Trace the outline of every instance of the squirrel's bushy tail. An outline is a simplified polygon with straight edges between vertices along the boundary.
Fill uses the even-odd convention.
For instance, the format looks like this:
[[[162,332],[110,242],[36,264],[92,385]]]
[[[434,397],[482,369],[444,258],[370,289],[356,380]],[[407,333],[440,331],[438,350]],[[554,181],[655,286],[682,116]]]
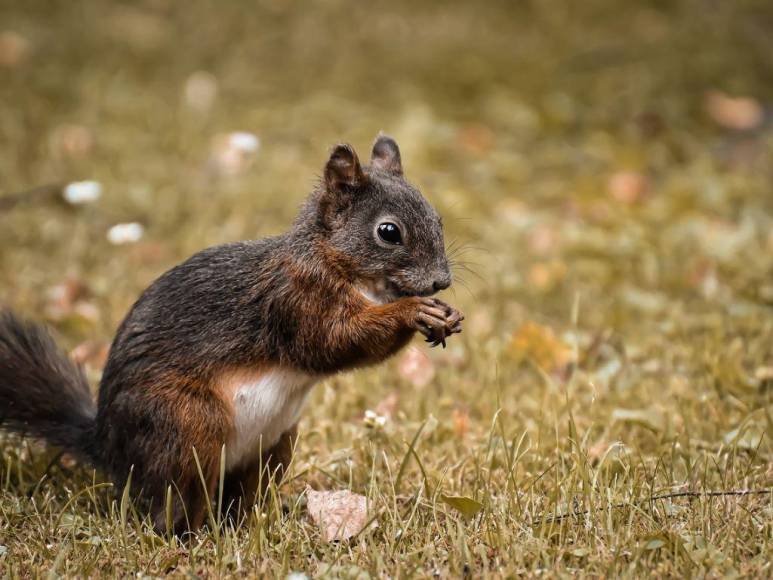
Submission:
[[[86,378],[80,368],[58,347],[46,329],[41,326],[21,320],[8,310],[0,309],[0,428],[43,439],[93,463],[96,459],[96,443],[93,438],[96,409]]]

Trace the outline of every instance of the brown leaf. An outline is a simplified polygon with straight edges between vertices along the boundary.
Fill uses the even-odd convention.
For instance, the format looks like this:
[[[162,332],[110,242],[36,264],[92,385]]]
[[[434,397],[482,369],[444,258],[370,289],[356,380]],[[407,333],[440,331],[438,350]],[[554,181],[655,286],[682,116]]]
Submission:
[[[567,269],[565,264],[558,260],[554,260],[547,262],[541,262],[533,264],[529,270],[528,276],[529,282],[532,286],[541,291],[547,291],[552,289],[565,278]]]
[[[459,438],[463,438],[469,430],[470,426],[470,422],[469,411],[465,408],[455,408],[452,412],[452,417],[453,429],[455,433]]]
[[[621,203],[629,204],[633,204],[643,199],[648,192],[649,188],[649,182],[646,176],[638,172],[632,171],[621,171],[613,174],[609,179],[607,186],[610,196]]]
[[[18,33],[13,31],[2,31],[0,34],[0,67],[11,68],[15,67],[22,63],[28,56],[30,52],[30,43],[25,37]]]
[[[533,322],[525,322],[514,335],[510,344],[510,352],[517,359],[531,359],[540,367],[548,371],[557,371],[566,366],[573,358],[572,350],[560,339],[556,336],[552,329]]]
[[[73,469],[78,465],[78,461],[77,457],[69,453],[63,453],[59,459],[59,464],[66,469]]]
[[[164,263],[170,259],[170,251],[168,246],[160,243],[148,241],[140,241],[130,247],[128,254],[129,259],[134,263],[138,265],[155,265]]]
[[[409,348],[401,358],[398,365],[398,371],[401,376],[417,388],[421,388],[429,384],[435,376],[435,369],[434,364],[430,358],[423,352],[414,348]]]
[[[481,124],[477,123],[463,126],[457,134],[457,142],[460,147],[467,152],[476,155],[482,155],[488,152],[494,146],[494,135],[490,128]]]
[[[316,491],[307,486],[306,492],[307,498],[307,508],[312,519],[320,528],[323,538],[327,541],[348,539],[358,534],[365,526],[367,522],[367,499],[363,496],[346,490],[334,491]]]
[[[756,128],[762,123],[764,116],[764,111],[759,102],[750,97],[732,97],[720,91],[708,91],[705,96],[704,107],[707,113],[716,123],[725,128],[737,130],[748,130]]]
[[[88,286],[82,281],[74,277],[70,277],[65,281],[50,288],[47,293],[46,315],[53,320],[59,320],[73,313],[77,304],[89,296],[90,292]]]
[[[60,158],[64,158],[81,159],[87,157],[92,151],[94,144],[94,138],[92,132],[85,126],[73,124],[64,124],[55,128],[51,135],[50,140],[51,148],[54,155]]]
[[[557,248],[560,242],[560,235],[556,228],[546,224],[542,224],[534,227],[529,233],[528,238],[528,247],[533,254],[541,256],[548,255],[554,252]]]
[[[109,344],[104,342],[94,341],[85,341],[74,348],[70,353],[71,358],[78,364],[84,365],[88,364],[98,369],[103,368],[106,362],[109,351]]]

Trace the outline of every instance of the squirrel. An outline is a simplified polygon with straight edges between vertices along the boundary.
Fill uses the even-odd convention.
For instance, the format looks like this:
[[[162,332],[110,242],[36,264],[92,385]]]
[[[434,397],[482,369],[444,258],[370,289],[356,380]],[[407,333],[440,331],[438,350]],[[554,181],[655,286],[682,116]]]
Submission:
[[[208,499],[216,497],[223,446],[225,451],[224,505],[250,510],[269,479],[280,477],[291,459],[301,410],[313,384],[339,372],[382,362],[403,348],[418,330],[434,347],[461,330],[462,313],[432,295],[451,286],[452,276],[445,250],[441,217],[419,191],[404,179],[400,151],[392,137],[378,135],[368,165],[362,165],[350,144],[334,146],[319,182],[301,208],[290,230],[276,237],[224,244],[203,250],[160,276],[144,291],[118,328],[102,375],[96,404],[82,369],[72,361],[42,326],[23,320],[6,308],[0,311],[0,428],[44,439],[104,471],[120,489],[131,479],[131,494],[144,503],[157,532],[182,534],[202,527]],[[169,489],[172,497],[171,523],[167,507]]]

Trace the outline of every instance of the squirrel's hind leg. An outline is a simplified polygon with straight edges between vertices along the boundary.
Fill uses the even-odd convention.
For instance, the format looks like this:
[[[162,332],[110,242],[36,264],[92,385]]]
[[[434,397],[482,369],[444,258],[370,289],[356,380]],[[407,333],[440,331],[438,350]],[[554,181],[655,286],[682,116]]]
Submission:
[[[271,483],[280,483],[292,459],[294,447],[297,437],[297,424],[285,431],[275,445],[253,460],[231,470],[226,475],[223,498],[223,507],[232,517],[250,513],[254,504],[269,500],[267,496]]]
[[[106,420],[112,427],[106,455],[121,459],[112,467],[119,480],[121,473],[131,474],[131,488],[149,503],[150,515],[156,532],[163,535],[171,531],[180,537],[187,531],[196,531],[204,524],[207,513],[207,500],[215,500],[220,469],[221,449],[231,425],[231,418],[226,407],[219,398],[208,393],[207,386],[181,377],[165,375],[163,380],[156,380],[134,388],[117,397],[107,414]]]

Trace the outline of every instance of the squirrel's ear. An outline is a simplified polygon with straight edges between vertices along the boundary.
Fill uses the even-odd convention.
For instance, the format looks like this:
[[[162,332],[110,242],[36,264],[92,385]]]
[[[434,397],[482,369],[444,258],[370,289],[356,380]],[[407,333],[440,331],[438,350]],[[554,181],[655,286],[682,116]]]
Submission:
[[[335,146],[326,165],[324,173],[324,178],[326,183],[329,188],[337,190],[342,186],[356,186],[362,183],[364,178],[358,157],[351,145],[345,144],[340,144]]]
[[[373,146],[371,158],[371,165],[379,169],[391,172],[401,176],[403,172],[401,162],[401,157],[399,148],[395,140],[388,136],[380,133]]]

